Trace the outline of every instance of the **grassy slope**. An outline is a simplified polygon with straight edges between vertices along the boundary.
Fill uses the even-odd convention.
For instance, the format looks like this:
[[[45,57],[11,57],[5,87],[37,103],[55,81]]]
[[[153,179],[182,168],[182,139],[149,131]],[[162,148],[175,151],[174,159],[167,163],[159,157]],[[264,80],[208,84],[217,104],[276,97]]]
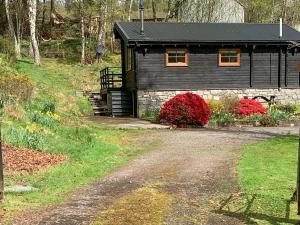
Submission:
[[[31,104],[26,107],[25,115],[20,119],[10,118],[7,119],[15,128],[20,129],[33,123],[28,115],[32,111],[38,111],[43,103],[48,101],[55,102],[57,106],[57,112],[61,117],[61,121],[53,127],[46,127],[42,124],[37,125],[50,131],[43,135],[43,147],[39,150],[50,152],[66,154],[71,159],[66,163],[32,175],[26,174],[8,174],[6,178],[6,185],[21,184],[32,185],[40,190],[36,192],[19,194],[6,194],[4,202],[1,207],[5,215],[4,219],[0,222],[5,223],[15,216],[18,211],[22,211],[29,208],[38,208],[42,205],[59,202],[63,200],[68,192],[72,191],[78,186],[86,184],[103,175],[108,171],[132,158],[138,152],[138,147],[134,147],[130,142],[132,136],[136,135],[135,131],[115,130],[101,127],[90,122],[83,121],[79,116],[91,112],[89,104],[86,98],[78,98],[74,97],[75,90],[83,89],[83,87],[91,87],[95,81],[97,75],[92,73],[98,73],[98,67],[82,67],[78,65],[68,65],[60,63],[55,60],[43,60],[43,67],[39,68],[26,61],[16,63],[19,72],[26,73],[36,83],[35,96]],[[12,137],[7,135],[5,141],[10,142]],[[8,129],[8,125],[4,127],[4,134]],[[91,76],[91,83],[87,82]]]
[[[298,138],[293,136],[286,136],[243,147],[241,160],[238,167],[240,182],[243,189],[244,195],[242,199],[238,198],[232,203],[233,207],[231,210],[233,216],[245,215],[249,224],[280,224],[293,224],[297,223],[298,219],[296,215],[296,204],[289,201],[295,189],[296,181]]]

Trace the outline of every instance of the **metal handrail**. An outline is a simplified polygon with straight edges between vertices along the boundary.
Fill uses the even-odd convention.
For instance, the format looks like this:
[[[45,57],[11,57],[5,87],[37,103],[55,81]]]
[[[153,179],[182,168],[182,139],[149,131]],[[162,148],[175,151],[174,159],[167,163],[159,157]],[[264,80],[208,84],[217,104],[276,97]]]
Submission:
[[[121,88],[122,86],[122,72],[120,67],[108,67],[100,71],[100,85],[102,90],[105,89],[110,89]]]

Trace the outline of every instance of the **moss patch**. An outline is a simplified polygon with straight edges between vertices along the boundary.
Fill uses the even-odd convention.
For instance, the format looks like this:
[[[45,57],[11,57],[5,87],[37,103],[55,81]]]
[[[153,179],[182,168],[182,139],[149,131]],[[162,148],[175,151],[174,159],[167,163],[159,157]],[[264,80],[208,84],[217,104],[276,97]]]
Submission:
[[[147,187],[143,187],[136,190],[130,193],[116,202],[111,208],[101,213],[98,219],[91,224],[94,225],[141,225],[139,224],[148,225],[157,225],[162,224],[165,217],[171,209],[172,198],[169,194],[162,192],[155,188],[158,185],[147,185]]]

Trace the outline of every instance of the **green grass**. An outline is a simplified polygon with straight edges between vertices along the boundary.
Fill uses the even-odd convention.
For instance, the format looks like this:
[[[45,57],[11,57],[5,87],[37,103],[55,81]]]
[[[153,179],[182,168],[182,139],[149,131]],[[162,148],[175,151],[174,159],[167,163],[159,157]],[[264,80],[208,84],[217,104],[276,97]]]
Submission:
[[[296,204],[290,201],[296,186],[297,170],[297,160],[298,138],[294,136],[285,136],[246,146],[242,149],[241,158],[238,168],[239,179],[242,190],[242,194],[237,195],[228,202],[226,210],[222,212],[238,218],[244,218],[248,224],[297,224],[300,218],[296,216]]]
[[[0,224],[9,224],[11,220],[26,209],[37,209],[46,205],[59,203],[65,199],[68,193],[83,185],[87,184],[104,175],[114,168],[123,164],[147,148],[135,144],[131,141],[134,136],[138,135],[137,131],[110,129],[81,119],[81,116],[87,115],[92,113],[91,107],[86,97],[80,98],[75,96],[75,91],[87,88],[92,90],[97,88],[98,71],[103,65],[84,66],[78,65],[69,65],[54,59],[42,60],[42,67],[36,67],[29,61],[20,61],[16,63],[16,68],[19,73],[26,73],[35,84],[35,92],[33,98],[30,103],[23,104],[15,110],[22,108],[19,118],[14,117],[15,113],[6,116],[3,130],[6,143],[13,143],[20,146],[25,144],[16,138],[16,136],[10,136],[9,130],[12,128],[18,132],[33,124],[32,118],[32,114],[41,112],[45,104],[52,103],[56,105],[56,113],[61,119],[58,121],[46,120],[42,123],[35,123],[40,134],[41,144],[37,146],[39,151],[63,154],[68,156],[69,160],[65,163],[33,174],[20,173],[6,174],[5,181],[5,185],[31,185],[39,189],[37,192],[14,194],[10,193],[5,195],[5,199],[1,207],[4,217]]]

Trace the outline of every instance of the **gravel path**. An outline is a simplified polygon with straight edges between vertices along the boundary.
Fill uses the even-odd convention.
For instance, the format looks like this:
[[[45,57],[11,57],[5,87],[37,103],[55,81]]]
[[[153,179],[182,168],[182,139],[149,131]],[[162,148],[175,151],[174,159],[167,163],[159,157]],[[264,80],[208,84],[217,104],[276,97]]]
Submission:
[[[296,128],[255,129],[251,128],[242,130],[210,130],[206,129],[184,130],[164,130],[150,131],[138,141],[148,141],[161,139],[161,145],[154,150],[143,155],[126,165],[114,171],[104,178],[77,191],[65,202],[60,205],[52,207],[36,215],[21,219],[17,224],[28,225],[26,224],[49,225],[59,224],[64,225],[90,224],[99,212],[108,208],[114,201],[147,183],[158,182],[164,182],[163,190],[174,197],[172,208],[164,223],[168,225],[217,224],[244,224],[240,220],[213,213],[211,201],[221,194],[235,193],[238,189],[236,182],[235,168],[240,147],[245,144],[256,142],[282,134],[298,132]]]

